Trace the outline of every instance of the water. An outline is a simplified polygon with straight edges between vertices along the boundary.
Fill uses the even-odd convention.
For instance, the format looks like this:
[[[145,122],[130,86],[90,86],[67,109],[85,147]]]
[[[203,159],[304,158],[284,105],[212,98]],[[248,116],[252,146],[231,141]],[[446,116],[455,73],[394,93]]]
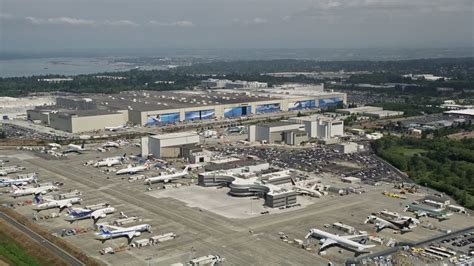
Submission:
[[[0,77],[16,77],[53,74],[60,75],[67,75],[90,74],[102,72],[106,72],[125,71],[139,67],[141,69],[160,69],[163,67],[157,66],[142,66],[126,63],[116,62],[110,58],[35,58],[33,59],[22,59],[0,60]]]

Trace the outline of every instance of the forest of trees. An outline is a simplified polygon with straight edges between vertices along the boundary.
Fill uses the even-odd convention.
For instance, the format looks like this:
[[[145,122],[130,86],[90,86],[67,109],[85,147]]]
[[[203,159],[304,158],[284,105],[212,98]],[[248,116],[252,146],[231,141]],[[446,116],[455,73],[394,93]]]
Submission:
[[[462,205],[470,209],[474,209],[474,139],[451,140],[444,137],[440,137],[432,139],[423,138],[401,137],[387,136],[374,142],[374,148],[377,154],[401,170],[407,173],[414,181],[450,195]]]

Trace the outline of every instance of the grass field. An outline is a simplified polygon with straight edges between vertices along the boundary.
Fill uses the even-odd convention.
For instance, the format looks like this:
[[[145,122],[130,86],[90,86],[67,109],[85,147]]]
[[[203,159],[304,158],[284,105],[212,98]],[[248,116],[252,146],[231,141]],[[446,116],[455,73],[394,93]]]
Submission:
[[[401,146],[397,147],[394,147],[390,149],[390,152],[396,153],[405,156],[410,157],[415,155],[416,154],[420,154],[424,152],[426,152],[426,150],[418,148],[413,148]]]
[[[9,265],[31,265],[35,266],[44,265],[67,265],[65,262],[45,248],[43,248],[41,244],[31,239],[26,235],[2,220],[0,220],[0,266],[2,265],[2,261],[6,262]]]
[[[30,266],[43,265],[38,260],[28,254],[24,248],[20,245],[12,238],[2,231],[0,231],[0,261],[4,261],[11,265],[32,265]]]

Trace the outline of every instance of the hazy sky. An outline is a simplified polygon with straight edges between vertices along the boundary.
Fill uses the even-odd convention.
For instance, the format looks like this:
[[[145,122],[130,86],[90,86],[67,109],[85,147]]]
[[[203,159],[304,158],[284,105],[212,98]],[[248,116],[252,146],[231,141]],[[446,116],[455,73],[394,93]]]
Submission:
[[[0,43],[2,52],[19,50],[46,51],[77,49],[191,48],[350,48],[417,47],[459,47],[474,46],[474,0],[276,0],[91,0],[0,0]]]

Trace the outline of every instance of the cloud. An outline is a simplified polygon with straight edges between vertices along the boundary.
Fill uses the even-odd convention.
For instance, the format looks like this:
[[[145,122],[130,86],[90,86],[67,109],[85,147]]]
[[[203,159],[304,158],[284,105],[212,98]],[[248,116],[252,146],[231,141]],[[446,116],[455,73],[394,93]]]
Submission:
[[[149,23],[153,25],[160,26],[164,26],[181,27],[195,27],[195,24],[192,22],[191,21],[183,20],[172,22],[161,22],[154,20],[150,20]]]
[[[256,25],[267,24],[269,21],[267,19],[256,17],[257,18],[243,20],[236,18],[232,19],[231,22],[235,24],[250,25]]]
[[[16,18],[12,15],[7,13],[0,13],[0,19],[13,19]]]
[[[103,23],[106,25],[113,26],[138,26],[140,25],[130,20],[119,20],[113,21],[107,20]]]
[[[61,17],[44,19],[40,18],[32,17],[26,17],[25,19],[30,23],[36,25],[42,25],[46,24],[57,25],[66,25],[87,26],[91,26],[96,24],[97,23],[93,20],[82,19],[70,17]]]

